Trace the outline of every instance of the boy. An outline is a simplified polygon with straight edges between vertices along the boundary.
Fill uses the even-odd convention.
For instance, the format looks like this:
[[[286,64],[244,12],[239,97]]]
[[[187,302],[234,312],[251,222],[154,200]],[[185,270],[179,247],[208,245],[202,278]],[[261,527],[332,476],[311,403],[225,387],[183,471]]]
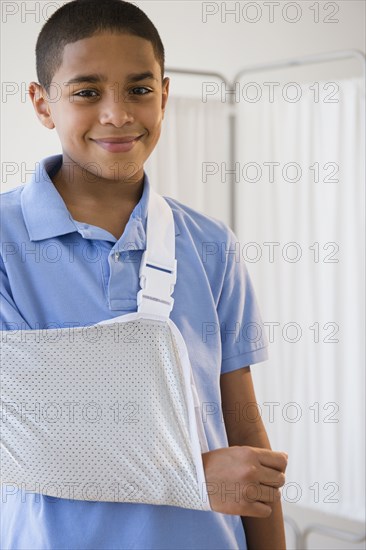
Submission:
[[[44,127],[58,131],[63,153],[43,160],[30,183],[2,195],[2,209],[1,312],[2,330],[83,326],[136,311],[136,296],[139,289],[138,269],[146,243],[146,210],[150,184],[143,167],[158,142],[169,91],[169,79],[164,77],[164,49],[157,31],[145,14],[135,6],[121,0],[76,0],[64,5],[45,23],[36,45],[38,83],[32,82],[28,88],[37,115]],[[49,498],[41,494],[3,489],[1,549],[153,549],[174,548],[216,549],[247,548],[260,550],[285,548],[279,489],[284,483],[287,455],[272,451],[260,416],[242,414],[255,399],[249,365],[267,358],[267,340],[233,335],[232,327],[262,326],[249,276],[229,251],[235,249],[235,235],[223,224],[169,198],[175,221],[178,273],[171,316],[186,341],[205,420],[204,426],[210,450],[202,456],[212,513],[168,506]],[[203,244],[216,243],[225,254],[209,254],[202,260]],[[216,327],[227,328],[224,337]]]

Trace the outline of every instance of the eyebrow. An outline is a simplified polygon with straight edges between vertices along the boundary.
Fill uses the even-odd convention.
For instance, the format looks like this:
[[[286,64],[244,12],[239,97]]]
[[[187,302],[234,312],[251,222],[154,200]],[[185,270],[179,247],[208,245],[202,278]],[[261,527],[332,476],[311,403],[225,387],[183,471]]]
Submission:
[[[98,83],[107,81],[107,76],[96,74],[90,74],[88,75],[78,75],[68,81],[69,82],[63,83],[67,86],[72,84],[87,83]],[[126,80],[129,82],[138,82],[142,80],[150,79],[158,81],[157,80],[151,71],[147,71],[142,73],[132,73],[126,76]]]

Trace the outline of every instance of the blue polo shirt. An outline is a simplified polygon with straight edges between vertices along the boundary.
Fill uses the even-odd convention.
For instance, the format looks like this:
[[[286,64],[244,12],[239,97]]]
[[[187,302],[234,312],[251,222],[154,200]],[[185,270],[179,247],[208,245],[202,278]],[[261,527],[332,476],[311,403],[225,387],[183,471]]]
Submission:
[[[86,326],[138,310],[136,296],[139,289],[139,267],[142,254],[146,246],[146,221],[150,182],[145,172],[142,196],[132,213],[122,235],[118,240],[106,230],[73,219],[51,179],[62,165],[62,155],[55,155],[39,162],[30,182],[1,195],[1,307],[0,314],[1,330],[21,330]],[[173,295],[175,301],[171,317],[186,341],[201,405],[201,413],[210,450],[228,446],[221,410],[220,375],[267,359],[268,343],[249,276],[235,235],[224,223],[201,213],[171,198],[166,198],[174,215],[176,235],[177,280]],[[1,550],[78,549],[246,549],[241,517],[165,506],[111,502],[93,502],[54,498],[8,486],[2,488],[1,515]]]

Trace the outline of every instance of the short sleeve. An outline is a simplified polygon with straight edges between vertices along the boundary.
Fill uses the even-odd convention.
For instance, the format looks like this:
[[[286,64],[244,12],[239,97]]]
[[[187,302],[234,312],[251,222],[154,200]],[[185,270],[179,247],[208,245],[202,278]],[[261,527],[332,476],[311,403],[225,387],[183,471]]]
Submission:
[[[234,233],[228,227],[228,239],[222,251],[222,261],[225,261],[225,273],[221,292],[217,308],[220,326],[222,349],[222,357],[221,374],[264,361],[268,359],[268,341],[252,283],[245,263],[241,255],[240,244]]]

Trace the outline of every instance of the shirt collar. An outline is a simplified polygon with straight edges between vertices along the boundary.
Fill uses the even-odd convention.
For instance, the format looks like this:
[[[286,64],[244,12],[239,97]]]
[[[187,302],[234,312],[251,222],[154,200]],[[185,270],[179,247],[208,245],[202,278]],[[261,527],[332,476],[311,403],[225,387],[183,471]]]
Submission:
[[[60,169],[62,162],[62,154],[48,157],[37,163],[35,171],[30,182],[24,186],[21,196],[21,206],[26,227],[31,241],[37,241],[76,232],[80,233],[84,236],[81,224],[73,219],[62,198],[53,183],[51,177]],[[146,249],[146,225],[148,202],[150,191],[150,183],[147,175],[144,171],[144,183],[142,196],[132,212],[123,234],[118,241],[118,248],[124,249],[125,244],[134,244],[134,248]],[[176,236],[180,233],[176,224]]]

